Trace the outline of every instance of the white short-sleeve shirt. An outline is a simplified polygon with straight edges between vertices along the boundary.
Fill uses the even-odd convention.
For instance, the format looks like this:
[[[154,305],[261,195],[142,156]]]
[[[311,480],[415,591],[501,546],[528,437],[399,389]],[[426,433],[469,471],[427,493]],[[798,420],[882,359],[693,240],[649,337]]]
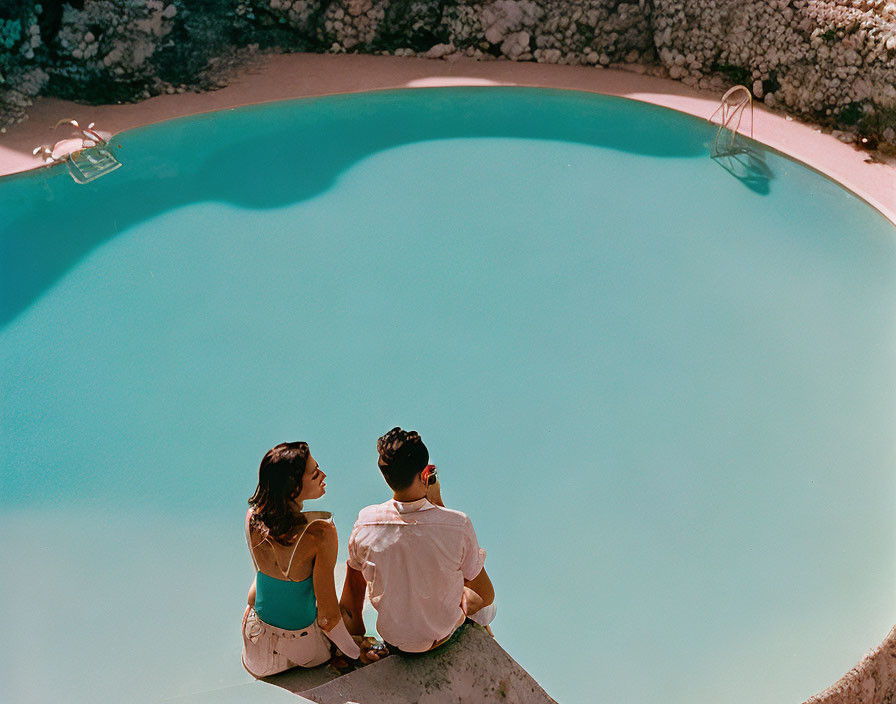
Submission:
[[[349,539],[349,566],[362,572],[368,584],[371,603],[378,612],[377,630],[384,640],[408,652],[426,651],[433,642],[449,635],[464,618],[461,603],[464,581],[475,578],[482,569],[486,552],[480,548],[470,519],[462,512],[435,506],[425,498],[412,502],[389,501],[362,509]]]

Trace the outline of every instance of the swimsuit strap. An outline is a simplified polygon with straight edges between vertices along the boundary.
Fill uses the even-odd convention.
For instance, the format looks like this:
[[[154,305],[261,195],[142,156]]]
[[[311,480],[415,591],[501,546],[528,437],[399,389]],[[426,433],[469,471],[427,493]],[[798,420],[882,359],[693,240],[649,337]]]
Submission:
[[[330,512],[318,511],[306,513],[306,517],[313,516],[304,527],[302,531],[296,539],[292,553],[286,571],[281,571],[285,578],[289,580],[289,575],[294,558],[300,541],[308,527],[314,522],[320,520],[328,521],[332,520],[332,515]],[[245,529],[247,545],[256,571],[259,571],[258,564],[256,559],[251,541],[250,526],[250,520],[252,513],[251,509],[246,513]],[[268,542],[266,538],[261,542]],[[276,552],[275,554],[275,563],[276,561]]]
[[[321,520],[327,521],[332,520],[332,516],[331,512],[315,511],[313,512],[306,512],[305,515],[306,519],[310,518],[304,527],[301,534],[297,538],[285,575],[288,578],[293,560],[299,543],[309,526],[314,522]]]
[[[288,564],[287,569],[284,573],[284,575],[288,580],[291,569],[291,566],[298,547],[300,541],[308,527],[310,524],[306,524],[301,534],[299,534],[297,538]]]

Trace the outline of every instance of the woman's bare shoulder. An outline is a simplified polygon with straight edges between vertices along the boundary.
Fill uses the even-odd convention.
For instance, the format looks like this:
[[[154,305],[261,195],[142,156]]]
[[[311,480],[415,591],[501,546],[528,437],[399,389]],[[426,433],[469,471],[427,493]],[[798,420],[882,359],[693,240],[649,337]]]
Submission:
[[[337,529],[331,521],[327,520],[312,520],[306,528],[305,534],[309,539],[319,544],[326,544],[338,541]]]

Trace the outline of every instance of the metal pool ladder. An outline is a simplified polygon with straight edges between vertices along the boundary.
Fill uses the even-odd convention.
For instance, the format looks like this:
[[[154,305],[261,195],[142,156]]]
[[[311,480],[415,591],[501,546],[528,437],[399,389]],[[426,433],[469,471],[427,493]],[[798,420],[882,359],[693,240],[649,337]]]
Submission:
[[[750,138],[753,138],[753,107],[752,96],[748,88],[742,85],[736,85],[724,93],[719,106],[709,119],[710,124],[717,124],[718,128],[712,145],[711,158],[737,155],[746,151],[746,147],[739,144],[738,139],[738,133],[745,110],[749,106],[750,118]],[[714,121],[718,114],[718,122]]]
[[[77,129],[76,137],[56,141],[52,147],[40,146],[33,150],[33,154],[42,156],[48,165],[66,161],[70,175],[77,184],[86,184],[123,166],[106,146],[107,142],[94,128],[95,123],[91,122],[86,128],[81,128],[78,122],[72,118],[58,121],[53,131],[54,139],[59,126],[70,125]],[[80,148],[76,145],[80,139]]]

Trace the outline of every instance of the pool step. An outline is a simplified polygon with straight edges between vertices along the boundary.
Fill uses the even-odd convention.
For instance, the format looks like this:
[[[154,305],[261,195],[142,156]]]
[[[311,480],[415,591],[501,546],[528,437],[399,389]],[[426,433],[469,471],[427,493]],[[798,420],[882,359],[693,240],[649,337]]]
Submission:
[[[75,119],[64,119],[57,122],[53,131],[54,143],[52,147],[44,145],[36,147],[32,153],[41,156],[48,165],[66,161],[71,178],[78,184],[86,184],[123,166],[107,147],[107,140],[95,128],[95,123],[91,122],[88,126],[82,128]],[[69,126],[75,128],[75,135],[67,138],[56,140],[56,133],[61,126]]]

